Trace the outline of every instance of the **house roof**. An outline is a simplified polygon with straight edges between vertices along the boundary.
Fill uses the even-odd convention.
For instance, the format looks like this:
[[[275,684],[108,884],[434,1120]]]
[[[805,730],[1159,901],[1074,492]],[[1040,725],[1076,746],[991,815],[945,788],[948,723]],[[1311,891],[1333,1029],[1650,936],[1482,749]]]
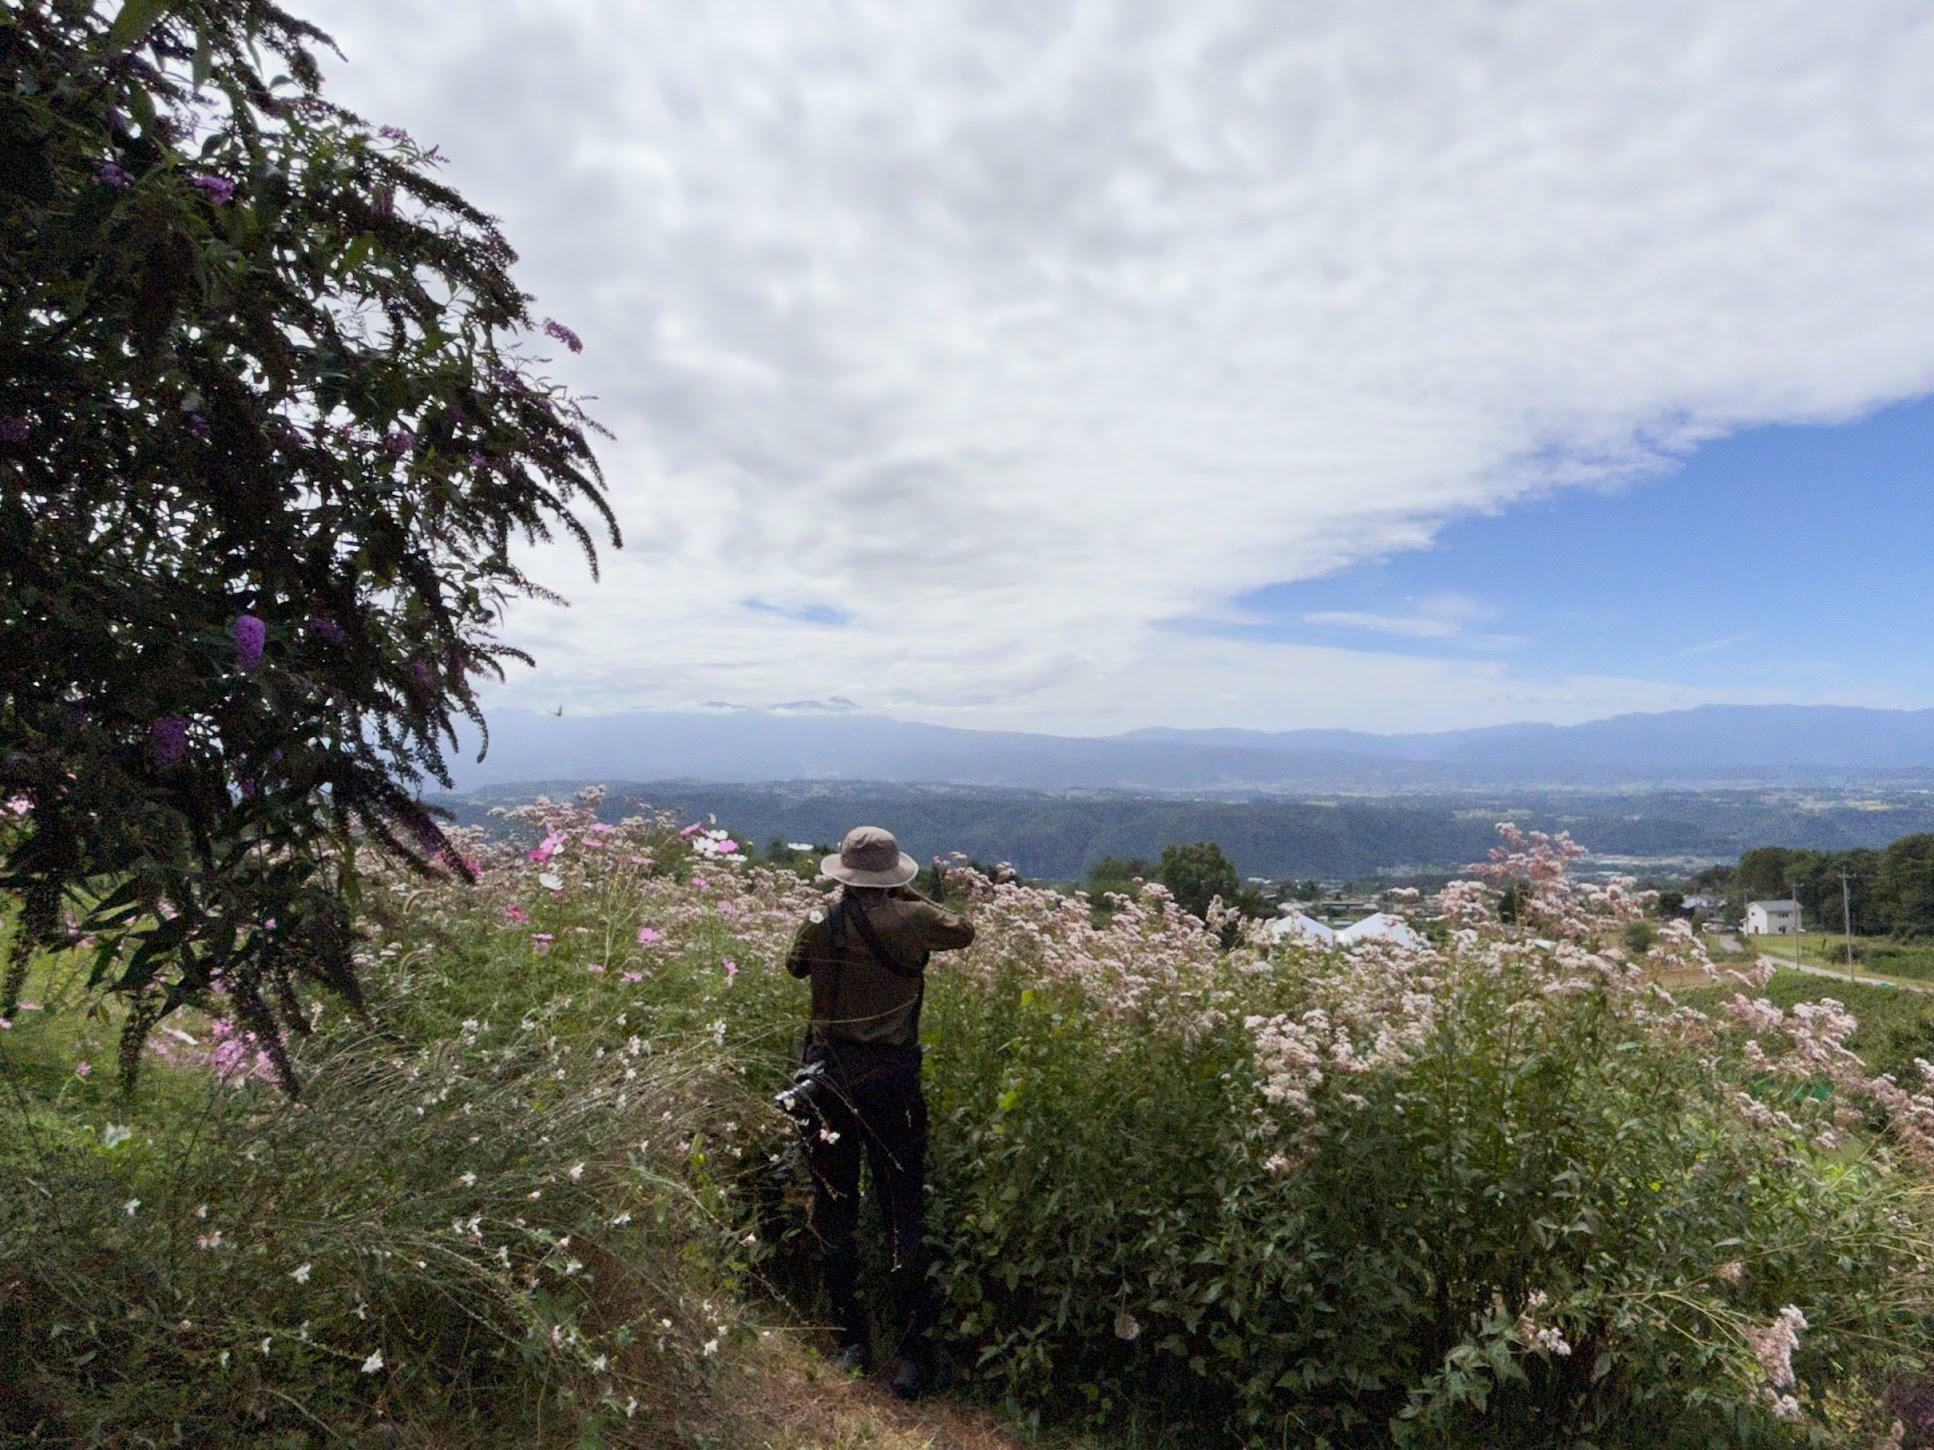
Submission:
[[[1800,904],[1796,901],[1788,899],[1780,900],[1763,900],[1750,902],[1747,909],[1760,908],[1770,912],[1796,912],[1801,909]]]

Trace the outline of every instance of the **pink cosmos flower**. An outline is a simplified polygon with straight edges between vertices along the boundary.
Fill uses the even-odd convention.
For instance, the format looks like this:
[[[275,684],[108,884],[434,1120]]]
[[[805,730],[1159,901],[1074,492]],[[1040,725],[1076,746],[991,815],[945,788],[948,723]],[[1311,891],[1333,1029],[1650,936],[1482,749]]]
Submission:
[[[636,940],[640,945],[652,945],[662,940],[662,933],[650,926],[643,926],[637,931]]]
[[[606,969],[603,964],[594,962],[587,965],[587,971],[593,974],[603,975]]]
[[[78,1078],[84,1079],[90,1076],[93,1070],[90,1062],[84,1060],[76,1061],[73,1069],[74,1075]]]
[[[633,984],[641,982],[644,978],[644,973],[640,971],[628,971],[623,974],[622,981]]]
[[[733,959],[728,957],[723,960],[723,967],[728,985],[734,980],[739,971],[737,964]]]
[[[681,837],[689,838],[703,828],[701,823],[695,822],[682,829],[680,833]]]
[[[703,876],[695,875],[691,879],[691,883],[694,888],[702,890],[707,888],[707,881]]]
[[[554,942],[554,936],[550,933],[535,933],[531,939],[534,950],[537,955],[544,955],[549,952]]]
[[[508,904],[505,908],[506,919],[511,923],[520,924],[529,923],[530,916],[515,904]]]

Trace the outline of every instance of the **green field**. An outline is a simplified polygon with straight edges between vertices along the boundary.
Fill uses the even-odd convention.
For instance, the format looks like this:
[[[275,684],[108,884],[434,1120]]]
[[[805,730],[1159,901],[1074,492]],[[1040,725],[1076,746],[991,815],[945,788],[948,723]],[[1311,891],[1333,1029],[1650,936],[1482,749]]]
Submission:
[[[1934,981],[1934,943],[1902,943],[1888,937],[1853,937],[1853,974],[1859,979]],[[1803,965],[1846,970],[1848,939],[1840,934],[1810,932],[1794,937],[1756,937],[1743,939],[1762,953],[1781,961],[1799,960]]]

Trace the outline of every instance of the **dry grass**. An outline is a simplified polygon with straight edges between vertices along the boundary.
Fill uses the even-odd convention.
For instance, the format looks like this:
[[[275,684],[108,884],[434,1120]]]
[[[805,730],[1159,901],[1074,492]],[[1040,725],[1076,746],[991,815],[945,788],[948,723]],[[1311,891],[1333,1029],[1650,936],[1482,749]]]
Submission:
[[[894,1399],[880,1374],[862,1381],[839,1376],[794,1334],[777,1330],[748,1354],[748,1389],[740,1432],[747,1450],[1019,1450],[1023,1443],[1004,1429],[994,1414],[941,1397],[906,1405]]]

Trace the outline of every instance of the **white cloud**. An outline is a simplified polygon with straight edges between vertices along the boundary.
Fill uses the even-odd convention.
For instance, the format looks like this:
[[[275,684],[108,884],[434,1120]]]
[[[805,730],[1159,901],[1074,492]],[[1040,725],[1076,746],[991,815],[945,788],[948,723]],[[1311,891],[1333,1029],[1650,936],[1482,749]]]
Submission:
[[[1683,647],[1675,653],[1681,657],[1687,657],[1717,652],[1747,641],[1755,637],[1755,632],[1747,631],[1697,643]]]
[[[1322,626],[1358,630],[1423,639],[1444,639],[1453,637],[1460,633],[1460,626],[1454,621],[1434,616],[1392,616],[1350,611],[1312,611],[1302,615],[1305,622]]]
[[[1414,614],[1396,615],[1357,611],[1307,611],[1301,616],[1304,622],[1321,627],[1428,640],[1459,640],[1464,644],[1493,649],[1518,642],[1509,636],[1469,634],[1467,625],[1495,618],[1498,611],[1491,605],[1462,594],[1447,592],[1434,594],[1416,602]]]
[[[1520,680],[1499,664],[1205,640],[1162,623],[1215,616],[1246,591],[1426,544],[1446,519],[1655,469],[1695,443],[1757,421],[1828,420],[1934,387],[1934,168],[1934,12],[1913,0],[1476,4],[1285,7],[1269,3],[813,6],[479,0],[464,8],[337,0],[316,9],[352,59],[333,71],[340,99],[446,147],[453,182],[504,221],[542,308],[583,334],[586,353],[558,362],[621,437],[604,455],[629,544],[593,587],[567,549],[543,550],[533,570],[578,601],[572,612],[517,607],[508,626],[542,663],[514,694],[573,707],[838,696],[923,718],[1041,725],[1353,723],[1409,709],[1448,723],[1642,706],[1677,692],[1639,680]],[[1415,616],[1460,631],[1477,617],[1419,608]],[[840,628],[801,628],[801,609],[851,618]]]

